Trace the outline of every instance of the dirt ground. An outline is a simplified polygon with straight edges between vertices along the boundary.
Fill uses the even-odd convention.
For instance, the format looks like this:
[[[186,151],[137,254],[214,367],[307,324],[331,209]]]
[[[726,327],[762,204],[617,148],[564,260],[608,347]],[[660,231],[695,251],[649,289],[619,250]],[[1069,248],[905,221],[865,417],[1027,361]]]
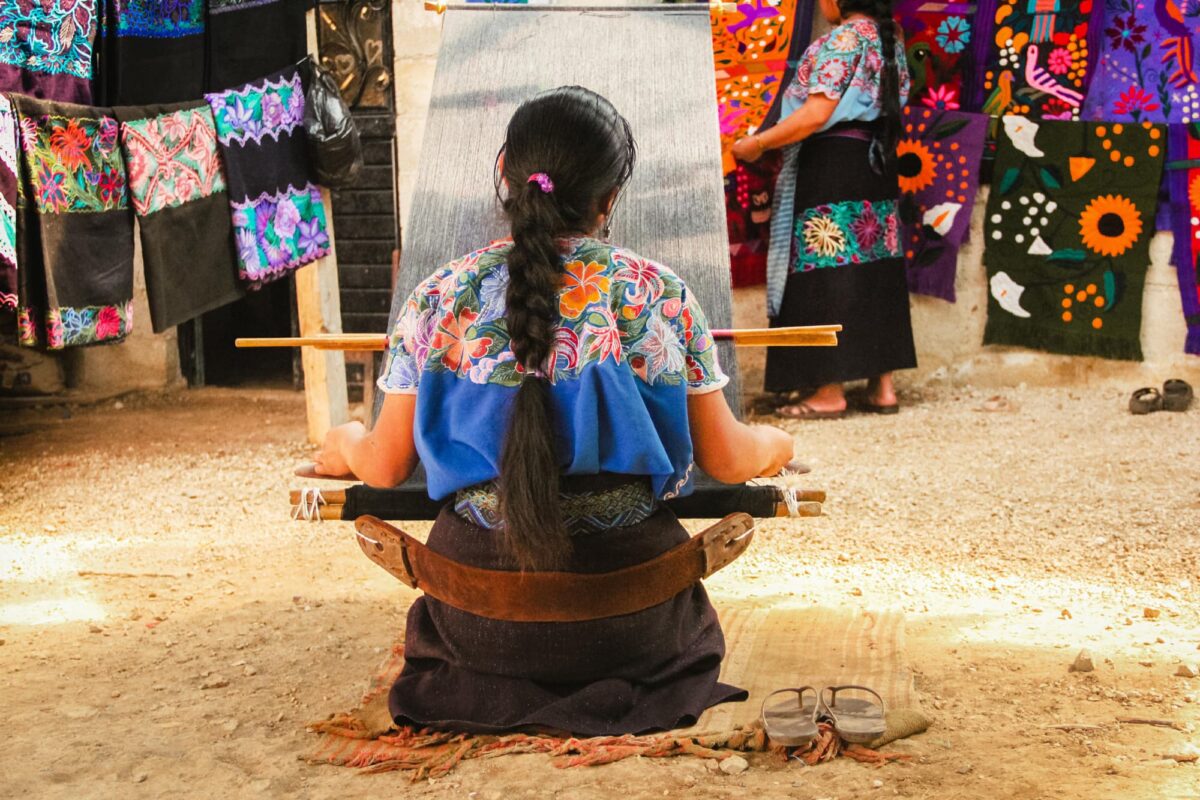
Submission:
[[[252,797],[327,798],[384,794],[488,800],[529,797],[848,798],[1200,798],[1200,764],[1173,761],[1200,753],[1200,678],[1177,677],[1178,667],[1200,663],[1200,412],[1132,417],[1123,410],[1126,386],[1014,390],[984,411],[988,395],[966,389],[906,393],[902,415],[795,425],[799,451],[815,468],[807,483],[830,491],[825,518],[765,523],[747,556],[708,582],[715,602],[735,598],[906,610],[908,653],[923,705],[937,720],[930,732],[897,745],[913,762],[876,769],[843,760],[812,768],[774,765],[762,757],[740,776],[711,773],[698,760],[632,760],[603,768],[560,770],[532,754],[468,763],[438,782],[411,784],[399,774],[367,775],[297,760],[313,742],[304,724],[350,706],[400,627],[413,594],[361,556],[345,523],[305,524],[286,520],[291,468],[305,458],[302,396],[284,392],[206,390],[124,400],[89,409],[0,412],[10,434],[19,423],[32,429],[0,438],[0,698],[8,732],[0,757],[0,796],[21,798]],[[1084,675],[1067,671],[1080,648],[1091,649],[1097,669]],[[1118,716],[1174,721],[1181,729],[1117,723]]]

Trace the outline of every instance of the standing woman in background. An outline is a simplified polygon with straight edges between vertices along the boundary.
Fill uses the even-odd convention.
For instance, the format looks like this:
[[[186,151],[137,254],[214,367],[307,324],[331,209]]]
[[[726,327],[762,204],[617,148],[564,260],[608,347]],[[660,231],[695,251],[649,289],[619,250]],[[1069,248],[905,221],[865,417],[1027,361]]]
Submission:
[[[894,414],[898,409],[891,372],[916,366],[899,223],[896,151],[910,80],[889,0],[818,0],[822,13],[836,28],[811,44],[782,100],[781,122],[735,143],[734,156],[753,163],[769,149],[786,148],[773,217],[768,276],[768,312],[773,326],[841,323],[845,327],[836,348],[770,348],[767,359],[766,390],[774,392],[811,391],[800,403],[779,407],[776,414],[790,419],[839,418],[846,410],[843,382],[868,378],[866,410]]]

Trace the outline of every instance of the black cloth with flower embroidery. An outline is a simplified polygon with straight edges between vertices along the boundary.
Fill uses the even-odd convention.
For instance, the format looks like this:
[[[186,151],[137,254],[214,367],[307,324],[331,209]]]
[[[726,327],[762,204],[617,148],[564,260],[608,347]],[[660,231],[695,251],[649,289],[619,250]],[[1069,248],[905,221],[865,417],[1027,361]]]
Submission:
[[[133,219],[128,199],[125,168],[119,147],[118,124],[110,109],[42,101],[16,94],[11,99],[18,115],[22,141],[20,195],[18,199],[18,251],[21,300],[18,309],[18,333],[21,344],[55,349],[121,340],[132,326],[133,266]]]
[[[985,254],[990,292],[985,344],[1015,345],[1056,353],[1141,361],[1140,341],[1142,298],[1167,138],[1164,126],[1033,121],[1008,116],[1002,120],[992,191],[988,199]]]
[[[904,260],[900,251],[897,201],[899,190],[896,175],[884,176],[871,170],[869,152],[877,127],[874,123],[845,123],[805,141],[799,152],[791,265],[778,315],[770,321],[773,326],[842,324],[837,348],[769,347],[764,388],[778,393],[815,388],[827,384],[862,379],[916,366]]]

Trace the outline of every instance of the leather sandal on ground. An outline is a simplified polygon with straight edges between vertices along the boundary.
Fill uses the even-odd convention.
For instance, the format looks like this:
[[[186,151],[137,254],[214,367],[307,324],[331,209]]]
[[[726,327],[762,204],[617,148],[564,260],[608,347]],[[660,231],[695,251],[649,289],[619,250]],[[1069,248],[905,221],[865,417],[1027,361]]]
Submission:
[[[859,406],[860,410],[870,413],[882,415],[894,415],[899,413],[900,407],[898,403],[886,404],[887,405],[876,404],[864,399]]]
[[[800,747],[808,744],[816,738],[819,732],[817,721],[821,705],[819,695],[812,685],[778,690],[768,695],[764,700],[761,711],[761,719],[764,730],[772,745],[786,747]],[[786,694],[787,698],[782,702],[777,701],[774,705],[768,705],[772,699]]]
[[[1129,411],[1136,415],[1145,415],[1163,409],[1163,398],[1160,390],[1150,387],[1145,387],[1134,391],[1129,401]]]
[[[884,701],[878,693],[868,687],[852,685],[824,687],[819,694],[824,713],[830,718],[835,730],[841,738],[850,743],[859,744],[867,744],[882,736],[886,730]],[[843,696],[848,691],[866,692],[874,697],[875,701],[859,698]]]
[[[781,407],[775,410],[775,416],[782,419],[798,420],[815,419],[842,419],[846,413],[844,409],[835,411],[823,411],[815,409],[806,402],[801,402]],[[795,408],[796,412],[790,412],[783,410]]]
[[[1177,412],[1187,411],[1191,404],[1194,396],[1192,387],[1185,381],[1178,379],[1172,379],[1165,382],[1162,391],[1162,410]]]

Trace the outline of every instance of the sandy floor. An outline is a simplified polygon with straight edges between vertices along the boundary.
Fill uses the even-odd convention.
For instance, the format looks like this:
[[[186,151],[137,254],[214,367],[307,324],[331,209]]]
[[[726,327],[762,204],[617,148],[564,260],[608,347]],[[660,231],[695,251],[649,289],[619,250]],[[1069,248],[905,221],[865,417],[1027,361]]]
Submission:
[[[264,796],[324,798],[383,793],[493,800],[511,797],[855,798],[1200,798],[1200,766],[1164,758],[1197,753],[1200,680],[1174,676],[1180,664],[1200,662],[1200,411],[1135,418],[1124,412],[1120,387],[1010,391],[1008,411],[981,411],[986,395],[965,390],[906,395],[903,415],[797,426],[799,449],[816,469],[809,482],[830,492],[824,519],[767,523],[748,555],[708,583],[714,599],[743,597],[907,610],[910,659],[924,705],[938,720],[930,732],[900,745],[915,761],[876,770],[850,762],[780,769],[760,760],[739,777],[709,773],[699,761],[629,762],[591,770],[556,770],[537,755],[471,762],[437,783],[411,786],[399,775],[366,776],[297,761],[312,741],[303,724],[349,705],[397,630],[412,595],[360,555],[345,524],[307,525],[285,521],[290,468],[304,458],[301,396],[285,393],[203,391],[124,401],[123,406],[28,415],[34,431],[0,439],[0,696],[9,732],[0,754],[0,796],[30,798],[223,797]],[[1094,653],[1096,672],[1071,674],[1067,667],[1083,646]],[[1186,730],[1116,723],[1120,716],[1173,720]],[[1079,731],[1054,730],[1056,723],[1097,726]]]

